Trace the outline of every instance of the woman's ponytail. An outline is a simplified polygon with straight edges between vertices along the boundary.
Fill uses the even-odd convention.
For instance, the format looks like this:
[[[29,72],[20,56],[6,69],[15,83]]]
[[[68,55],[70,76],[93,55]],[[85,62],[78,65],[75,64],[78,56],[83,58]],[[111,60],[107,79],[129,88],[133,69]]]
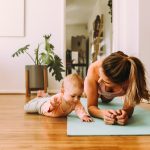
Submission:
[[[133,58],[127,57],[127,59],[130,63],[131,64],[129,77],[127,93],[126,94],[125,99],[128,105],[133,106],[137,103],[141,102],[140,101],[140,99],[138,94],[137,81],[136,83],[138,75],[137,74],[137,67],[135,63],[132,59]]]
[[[149,100],[150,96],[150,95],[147,89],[146,85],[145,70],[143,65],[139,59],[135,57],[127,57],[127,58],[131,65],[130,70],[128,86],[127,92],[125,98],[126,101],[128,105],[133,106],[140,103],[141,99],[145,99]]]
[[[130,57],[122,52],[120,51],[112,53],[110,56],[109,56],[105,58],[102,64],[103,69],[106,76],[114,83],[122,85],[126,85],[124,89],[126,90],[125,101],[128,105],[135,105],[139,103],[143,99],[149,100],[150,98],[150,94],[147,88],[146,84],[145,69],[143,64],[142,63],[138,58],[134,57]]]

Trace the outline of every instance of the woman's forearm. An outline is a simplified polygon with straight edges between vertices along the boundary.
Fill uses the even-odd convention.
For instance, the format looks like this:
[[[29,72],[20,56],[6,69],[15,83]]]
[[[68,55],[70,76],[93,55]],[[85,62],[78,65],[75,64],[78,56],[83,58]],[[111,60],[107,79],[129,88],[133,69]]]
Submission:
[[[129,118],[133,116],[132,115],[134,111],[134,107],[127,107],[123,108],[124,112],[125,110],[126,112],[127,113]]]
[[[100,109],[95,106],[89,106],[88,109],[89,114],[94,117],[99,118],[103,118],[103,110]]]

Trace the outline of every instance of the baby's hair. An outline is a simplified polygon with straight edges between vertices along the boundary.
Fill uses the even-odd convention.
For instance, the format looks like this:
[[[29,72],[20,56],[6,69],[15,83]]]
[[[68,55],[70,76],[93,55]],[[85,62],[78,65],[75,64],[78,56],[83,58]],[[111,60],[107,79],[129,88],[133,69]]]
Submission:
[[[66,84],[68,84],[68,83],[72,85],[74,87],[76,87],[82,89],[84,88],[84,84],[83,80],[78,74],[74,73],[72,74],[70,74],[65,77],[62,84],[62,88],[65,88]]]
[[[148,100],[150,99],[150,95],[148,90],[147,89],[145,73],[145,69],[143,64],[142,63],[138,58],[134,57],[130,57],[122,52],[120,51],[113,53],[104,59],[103,64],[102,62],[102,67],[106,76],[114,83],[122,85],[127,81],[128,81],[128,87],[126,92],[125,99],[128,105],[134,105],[140,103],[141,100],[144,99]]]

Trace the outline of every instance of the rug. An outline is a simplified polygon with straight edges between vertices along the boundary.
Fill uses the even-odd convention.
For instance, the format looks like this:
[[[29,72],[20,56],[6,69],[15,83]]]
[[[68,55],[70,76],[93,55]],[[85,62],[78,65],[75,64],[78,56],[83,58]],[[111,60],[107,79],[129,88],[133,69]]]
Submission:
[[[75,113],[74,111],[70,114],[68,115],[67,120],[67,135],[72,136],[81,136],[100,135],[150,135],[150,111],[148,110],[146,110],[136,105],[132,118],[129,119],[128,124],[124,126],[118,125],[106,125],[102,119],[93,118],[94,120],[94,122],[82,122]],[[117,109],[122,108],[123,102],[123,100],[118,98],[115,98],[113,101],[108,104],[106,104],[99,102],[99,106],[102,110],[104,108],[111,109]],[[86,109],[87,101],[84,97],[83,99],[82,97],[81,102]]]

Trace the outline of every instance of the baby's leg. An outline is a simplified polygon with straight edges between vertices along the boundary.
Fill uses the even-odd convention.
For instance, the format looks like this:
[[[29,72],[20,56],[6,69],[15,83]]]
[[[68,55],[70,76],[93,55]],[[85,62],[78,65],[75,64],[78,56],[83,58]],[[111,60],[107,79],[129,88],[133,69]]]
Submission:
[[[36,98],[30,101],[24,105],[24,111],[27,113],[37,113],[41,114],[41,109],[42,105],[48,100],[45,98]]]

